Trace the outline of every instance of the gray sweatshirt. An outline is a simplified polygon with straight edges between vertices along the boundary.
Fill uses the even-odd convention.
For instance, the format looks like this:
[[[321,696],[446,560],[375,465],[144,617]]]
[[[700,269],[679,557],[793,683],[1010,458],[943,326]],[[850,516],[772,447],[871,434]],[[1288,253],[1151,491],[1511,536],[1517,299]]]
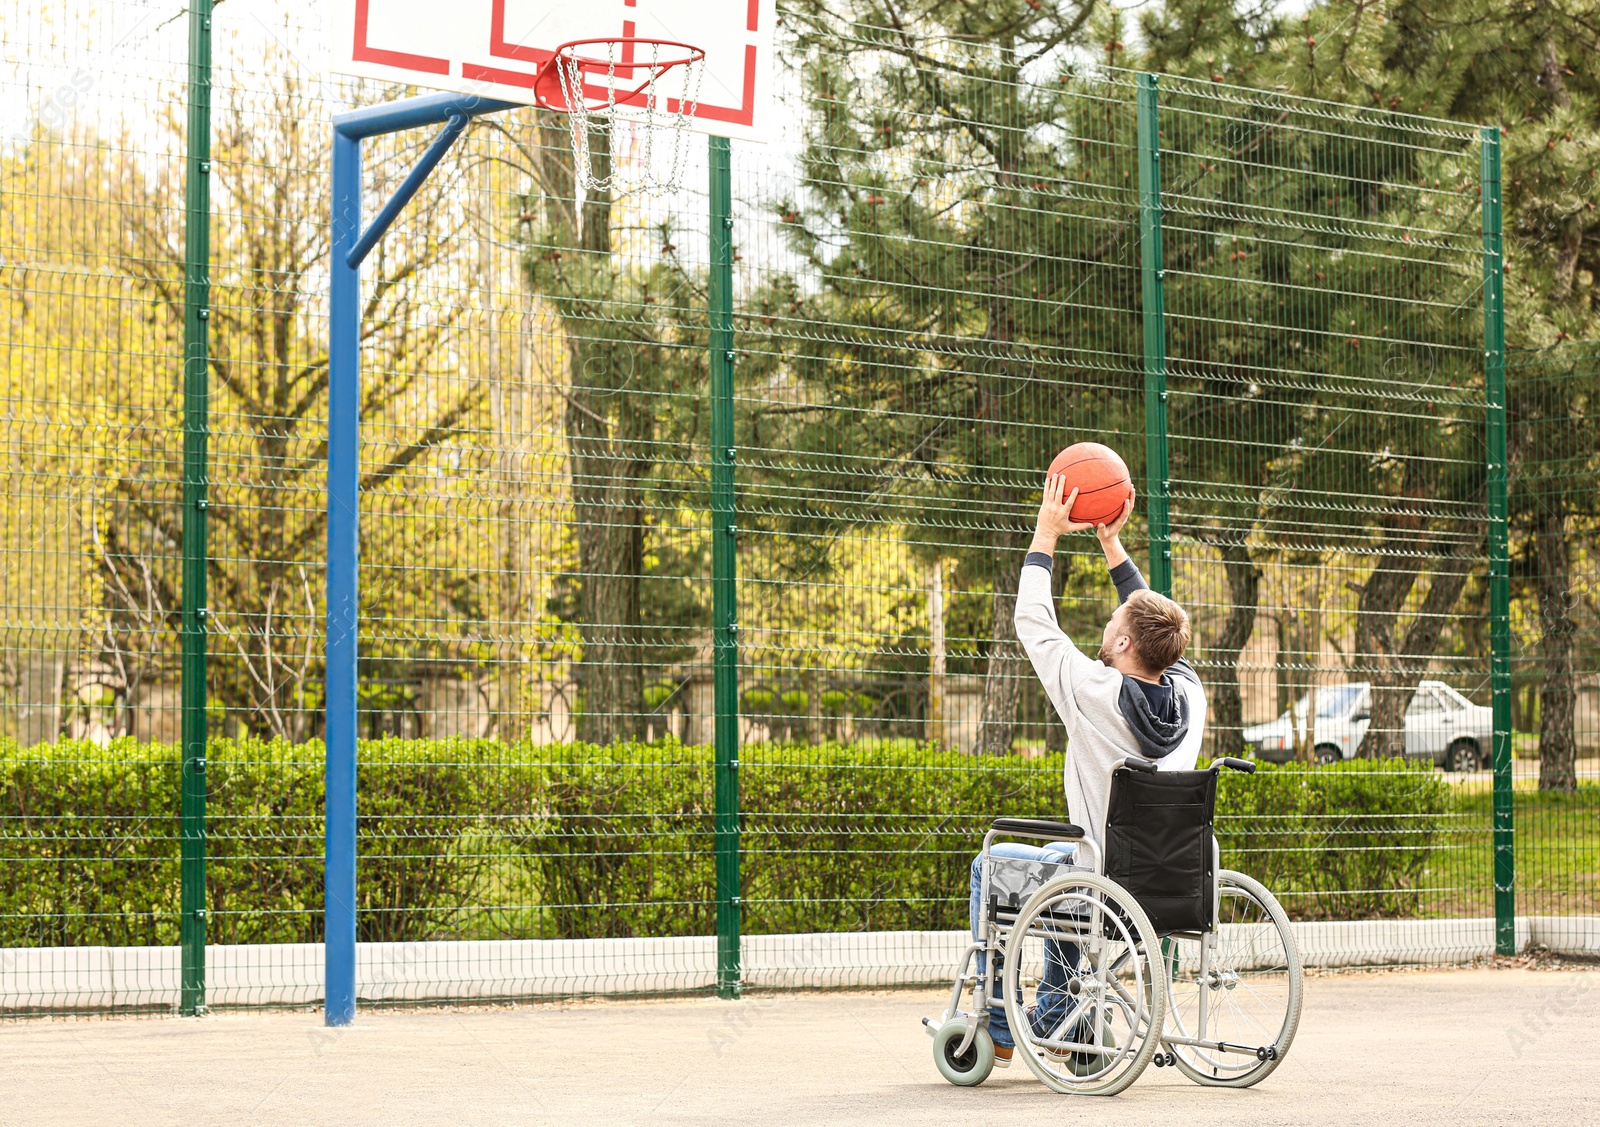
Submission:
[[[1015,628],[1040,680],[1067,729],[1069,739],[1064,770],[1064,786],[1070,818],[1100,847],[1103,842],[1112,771],[1122,759],[1137,754],[1153,760],[1159,770],[1190,770],[1195,767],[1205,728],[1206,698],[1198,676],[1186,660],[1180,659],[1161,678],[1172,690],[1176,716],[1161,717],[1152,712],[1145,693],[1128,677],[1081,652],[1060,628],[1050,588],[1051,558],[1041,553],[1030,553],[1022,569],[1015,614]],[[1135,565],[1129,560],[1111,571],[1121,601],[1147,585]]]

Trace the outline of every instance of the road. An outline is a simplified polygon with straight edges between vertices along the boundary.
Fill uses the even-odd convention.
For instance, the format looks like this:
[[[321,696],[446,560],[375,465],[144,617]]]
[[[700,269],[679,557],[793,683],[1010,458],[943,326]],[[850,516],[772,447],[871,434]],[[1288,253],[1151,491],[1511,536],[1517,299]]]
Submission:
[[[1244,1092],[1198,1089],[1171,1070],[1151,1069],[1126,1093],[1110,1101],[1050,1094],[1019,1063],[976,1089],[956,1089],[938,1078],[919,1019],[941,1004],[933,991],[780,995],[721,1001],[617,1002],[456,1010],[364,1011],[348,1030],[328,1031],[314,1012],[231,1013],[200,1018],[35,1019],[0,1023],[0,1124],[384,1124],[755,1124],[786,1127],[816,1124],[1023,1124],[1092,1121],[1122,1126],[1401,1124],[1414,1127],[1592,1122],[1600,1063],[1600,971],[1494,969],[1311,977],[1302,1027],[1288,1061],[1258,1088]]]

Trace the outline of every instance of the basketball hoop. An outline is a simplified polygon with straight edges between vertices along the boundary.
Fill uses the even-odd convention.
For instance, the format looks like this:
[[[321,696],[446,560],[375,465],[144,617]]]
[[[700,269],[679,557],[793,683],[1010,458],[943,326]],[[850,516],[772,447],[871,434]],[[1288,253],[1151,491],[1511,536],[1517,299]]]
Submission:
[[[574,154],[574,172],[578,185],[588,191],[612,190],[618,196],[637,191],[676,191],[686,164],[688,124],[696,112],[706,51],[683,43],[659,39],[616,37],[576,40],[560,45],[537,77],[533,93],[541,106],[567,115]],[[590,148],[595,137],[604,137],[611,148],[609,165],[596,169]]]

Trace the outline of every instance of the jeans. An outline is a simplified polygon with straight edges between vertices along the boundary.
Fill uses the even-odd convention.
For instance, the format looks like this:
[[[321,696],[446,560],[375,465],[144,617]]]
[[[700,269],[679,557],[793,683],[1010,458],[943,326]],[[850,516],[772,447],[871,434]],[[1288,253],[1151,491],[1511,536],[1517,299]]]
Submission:
[[[1068,1008],[1070,997],[1066,991],[1066,983],[1079,965],[1079,952],[1075,944],[1051,940],[1045,943],[1045,968],[1036,990],[1036,1004],[1029,1015],[1034,1035],[1042,1035],[1059,1021]],[[1003,842],[991,845],[989,856],[1058,863],[1071,860],[1076,851],[1072,843],[1053,842],[1043,847]],[[974,940],[981,939],[979,932],[981,911],[982,855],[971,863],[969,914]],[[1014,1048],[1014,1041],[1002,1004],[991,1005],[989,1030],[995,1044],[1003,1048]],[[986,956],[981,952],[977,955],[979,975],[986,972]]]

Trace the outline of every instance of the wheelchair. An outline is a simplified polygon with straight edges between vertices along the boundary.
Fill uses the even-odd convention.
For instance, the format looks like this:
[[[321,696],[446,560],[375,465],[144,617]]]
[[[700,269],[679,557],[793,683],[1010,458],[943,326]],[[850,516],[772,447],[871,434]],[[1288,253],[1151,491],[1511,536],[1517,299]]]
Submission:
[[[997,1063],[989,1027],[991,1006],[1000,999],[1019,1057],[1043,1083],[1060,1093],[1114,1095],[1133,1083],[1147,1066],[1172,1067],[1201,1085],[1242,1088],[1259,1083],[1283,1061],[1295,1036],[1302,1005],[1303,969],[1288,918],[1272,893],[1247,875],[1222,869],[1213,824],[1218,771],[1224,767],[1253,774],[1255,763],[1223,757],[1204,770],[1159,773],[1147,760],[1129,758],[1114,770],[1103,855],[1077,826],[1043,819],[997,818],[983,838],[978,937],[960,958],[947,1009],[939,1020],[923,1019],[943,1078],[961,1087],[983,1083]],[[1061,863],[991,856],[992,845],[1001,837],[1073,844],[1074,855]],[[970,991],[971,1009],[960,1008]]]

